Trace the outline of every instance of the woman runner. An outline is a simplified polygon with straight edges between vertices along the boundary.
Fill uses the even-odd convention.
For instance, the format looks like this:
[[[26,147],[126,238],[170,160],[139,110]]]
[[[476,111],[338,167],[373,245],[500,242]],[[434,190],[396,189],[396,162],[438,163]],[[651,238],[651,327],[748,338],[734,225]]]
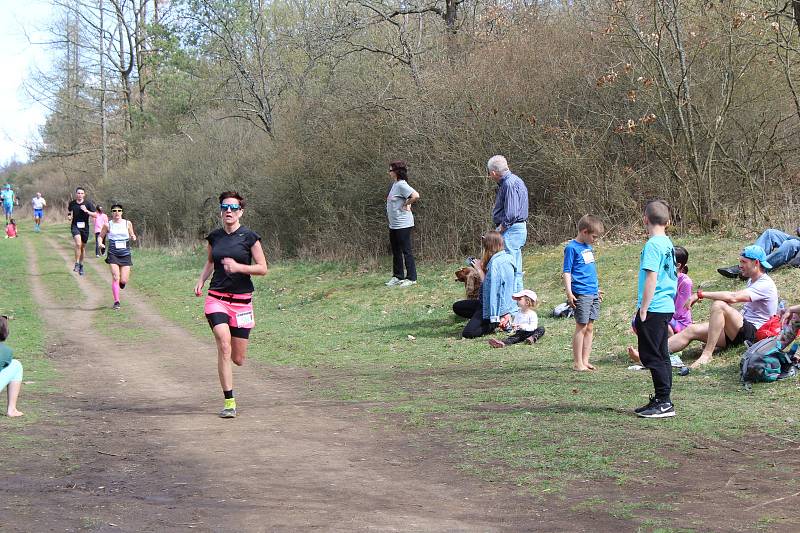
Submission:
[[[112,277],[112,292],[114,299],[113,309],[120,310],[120,289],[124,289],[128,281],[132,264],[132,256],[130,248],[130,240],[137,241],[131,222],[122,218],[123,208],[120,204],[114,204],[111,208],[112,217],[102,228],[99,235],[100,248],[107,248],[107,256],[105,262],[109,265]]]
[[[245,200],[236,191],[226,191],[219,196],[221,216],[223,227],[213,231],[207,236],[208,246],[207,260],[194,289],[196,296],[202,296],[204,283],[213,272],[204,307],[204,311],[215,338],[218,354],[218,373],[224,397],[224,408],[218,415],[223,418],[235,418],[237,413],[233,387],[233,376],[232,363],[241,366],[245,360],[250,330],[254,327],[252,296],[254,289],[251,276],[256,275],[262,276],[267,274],[267,263],[261,244],[261,236],[239,223],[245,206]]]

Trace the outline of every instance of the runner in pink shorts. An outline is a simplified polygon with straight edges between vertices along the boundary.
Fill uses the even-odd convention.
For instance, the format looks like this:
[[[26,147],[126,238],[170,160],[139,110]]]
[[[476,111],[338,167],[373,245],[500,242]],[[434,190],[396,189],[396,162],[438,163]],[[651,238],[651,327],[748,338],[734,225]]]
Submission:
[[[259,234],[240,224],[245,202],[239,193],[228,190],[219,196],[221,216],[223,227],[213,231],[207,236],[208,246],[207,260],[195,287],[195,296],[201,296],[205,282],[213,273],[204,307],[204,311],[215,338],[218,354],[218,373],[224,396],[224,408],[218,415],[223,418],[235,418],[237,413],[233,387],[233,364],[240,366],[244,363],[250,332],[255,323],[252,302],[253,285],[251,275],[266,275],[268,269]]]

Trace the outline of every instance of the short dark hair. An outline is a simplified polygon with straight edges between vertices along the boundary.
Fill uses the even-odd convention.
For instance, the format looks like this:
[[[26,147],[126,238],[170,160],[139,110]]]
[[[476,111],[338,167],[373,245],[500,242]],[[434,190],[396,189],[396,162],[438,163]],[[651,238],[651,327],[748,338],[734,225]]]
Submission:
[[[76,194],[79,190],[84,192],[85,194],[85,190],[84,187],[80,186],[79,186],[75,188],[75,192]]]
[[[4,341],[8,338],[9,332],[8,321],[8,317],[3,315],[4,316],[0,316],[0,342]]]
[[[587,214],[582,217],[578,222],[577,226],[579,232],[582,231],[587,230],[601,235],[604,231],[604,227],[603,223],[601,219],[595,215],[591,214]]]
[[[394,172],[398,179],[407,180],[407,173],[408,171],[406,162],[403,160],[395,160],[390,163],[390,170]]]
[[[647,203],[644,210],[644,214],[648,219],[651,224],[665,226],[669,223],[670,217],[670,209],[668,204],[664,200],[656,199],[657,200],[652,200]]]
[[[236,191],[224,191],[219,196],[219,203],[222,204],[223,200],[227,198],[236,198],[241,208],[244,209],[246,204],[244,198]]]

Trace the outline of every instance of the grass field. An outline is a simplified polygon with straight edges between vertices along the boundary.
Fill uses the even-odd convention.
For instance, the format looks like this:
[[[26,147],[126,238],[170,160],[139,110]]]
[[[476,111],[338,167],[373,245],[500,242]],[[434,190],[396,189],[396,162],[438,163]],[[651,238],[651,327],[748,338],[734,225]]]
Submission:
[[[653,486],[669,476],[675,458],[718,443],[772,436],[781,441],[797,439],[799,419],[786,406],[796,403],[800,381],[793,379],[744,391],[738,380],[739,348],[719,354],[707,368],[675,379],[673,396],[679,416],[665,420],[636,419],[630,411],[645,402],[652,389],[649,373],[627,371],[626,345],[636,342],[628,327],[635,304],[636,271],[641,243],[601,243],[596,247],[604,300],[596,330],[592,362],[600,369],[593,373],[572,372],[570,344],[574,321],[551,319],[548,312],[564,299],[560,279],[561,247],[529,247],[525,252],[526,286],[535,289],[541,298],[540,321],[548,331],[536,346],[519,345],[500,350],[490,348],[484,340],[459,339],[464,322],[452,315],[451,302],[463,298],[463,286],[452,279],[458,264],[422,261],[419,284],[411,288],[387,288],[382,284],[389,276],[388,262],[376,269],[357,264],[290,261],[272,265],[268,276],[255,279],[256,328],[251,336],[249,357],[270,364],[305,368],[312,377],[307,383],[311,394],[336,400],[368,403],[387,427],[401,427],[434,438],[452,448],[462,470],[487,480],[513,483],[532,495],[562,494],[588,479],[622,486]],[[22,239],[0,242],[0,300],[3,312],[13,316],[11,346],[26,365],[26,379],[36,382],[23,388],[23,411],[47,413],[34,402],[47,387],[60,385],[43,353],[45,338],[30,297],[23,242],[31,238],[38,255],[41,278],[45,287],[70,301],[81,294],[60,253],[43,239],[22,232]],[[200,299],[193,295],[193,287],[205,258],[203,247],[192,249],[136,249],[131,286],[167,316],[196,334],[210,339]],[[693,237],[673,239],[690,250],[690,274],[696,285],[709,290],[737,289],[742,284],[719,277],[714,268],[735,263],[741,240]],[[601,509],[614,517],[669,514],[671,504],[657,498],[622,501],[588,493],[573,504],[572,512]],[[92,328],[111,330],[121,342],[134,343],[148,333],[137,324],[127,323],[124,305],[120,313],[98,313]],[[800,270],[782,269],[773,274],[782,296],[790,303],[800,302]],[[9,419],[0,418],[0,442],[23,447],[23,436],[15,440]],[[63,253],[68,247],[64,227],[46,229]],[[663,518],[641,523],[649,531],[669,530]],[[695,321],[706,318],[709,304],[702,302],[694,308]],[[773,518],[766,509],[753,523],[768,525]],[[699,345],[683,354],[688,362],[699,353]],[[797,491],[797,487],[777,486],[776,492]],[[214,352],[202,356],[213,366]],[[25,425],[36,421],[36,415],[24,418]],[[239,403],[247,405],[247,395],[239,395]]]
[[[631,409],[645,403],[652,390],[649,373],[628,371],[624,346],[635,341],[628,328],[635,305],[636,270],[641,243],[613,245],[601,243],[597,248],[601,284],[605,292],[592,358],[600,371],[580,374],[571,371],[570,343],[574,322],[548,318],[549,310],[564,299],[560,279],[561,247],[529,247],[525,252],[526,286],[536,290],[541,300],[540,318],[548,332],[536,346],[515,346],[500,350],[489,348],[485,340],[459,340],[463,322],[451,314],[451,302],[462,297],[464,287],[452,280],[457,264],[422,262],[419,285],[406,290],[382,285],[391,270],[369,271],[356,264],[289,262],[273,265],[267,277],[256,279],[256,329],[251,337],[250,356],[274,364],[310,368],[316,378],[314,392],[336,399],[379,403],[388,420],[422,428],[433,428],[450,437],[464,452],[463,468],[485,478],[516,482],[534,492],[559,490],[566,480],[605,478],[644,481],[643,472],[650,472],[659,450],[683,451],[708,440],[737,438],[755,431],[781,436],[798,434],[798,421],[786,417],[781,405],[794,401],[798,392],[797,380],[758,386],[749,394],[738,383],[739,348],[719,355],[706,369],[675,379],[674,398],[679,416],[669,420],[641,420],[631,415]],[[191,293],[204,258],[199,248],[193,251],[137,251],[132,285],[150,296],[169,316],[201,334],[208,335],[200,300]],[[735,263],[742,241],[696,238],[674,240],[690,250],[690,274],[697,285],[709,290],[735,289],[741,285],[718,276],[715,267]],[[792,302],[800,300],[800,271],[784,268],[773,275],[783,297]],[[704,303],[695,307],[695,320],[706,318],[708,307]],[[690,360],[699,353],[699,347],[684,354]],[[657,466],[668,467],[667,459]]]
[[[24,370],[23,380],[24,384],[18,408],[26,413],[24,417],[12,420],[0,415],[0,443],[11,447],[15,441],[26,442],[26,438],[11,430],[35,423],[46,410],[40,401],[45,393],[57,386],[58,377],[51,363],[45,355],[45,333],[30,291],[24,240],[29,235],[26,230],[20,226],[20,239],[0,239],[0,314],[8,315],[10,335],[6,343],[14,351],[14,357],[23,362]],[[6,407],[6,392],[4,389],[0,403],[4,415]],[[47,268],[41,271],[42,279],[47,280],[53,275]]]

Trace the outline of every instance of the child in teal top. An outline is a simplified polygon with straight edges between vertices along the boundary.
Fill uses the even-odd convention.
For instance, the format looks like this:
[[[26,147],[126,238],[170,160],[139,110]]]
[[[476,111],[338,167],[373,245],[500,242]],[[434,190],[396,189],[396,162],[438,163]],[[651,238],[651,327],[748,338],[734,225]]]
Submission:
[[[8,403],[7,412],[7,416],[12,417],[18,417],[24,414],[16,409],[16,405],[17,399],[20,391],[23,373],[21,362],[13,358],[13,354],[10,348],[3,343],[8,336],[8,318],[5,316],[0,316],[0,391],[7,387]]]
[[[637,334],[639,354],[642,365],[650,370],[655,391],[648,404],[635,410],[637,416],[649,418],[659,418],[676,416],[671,399],[672,374],[668,348],[669,324],[675,310],[674,299],[677,289],[677,276],[673,244],[666,234],[666,227],[669,222],[669,206],[661,200],[655,200],[648,203],[644,212],[644,223],[648,229],[649,239],[641,252],[638,285],[638,309],[633,323]]]

